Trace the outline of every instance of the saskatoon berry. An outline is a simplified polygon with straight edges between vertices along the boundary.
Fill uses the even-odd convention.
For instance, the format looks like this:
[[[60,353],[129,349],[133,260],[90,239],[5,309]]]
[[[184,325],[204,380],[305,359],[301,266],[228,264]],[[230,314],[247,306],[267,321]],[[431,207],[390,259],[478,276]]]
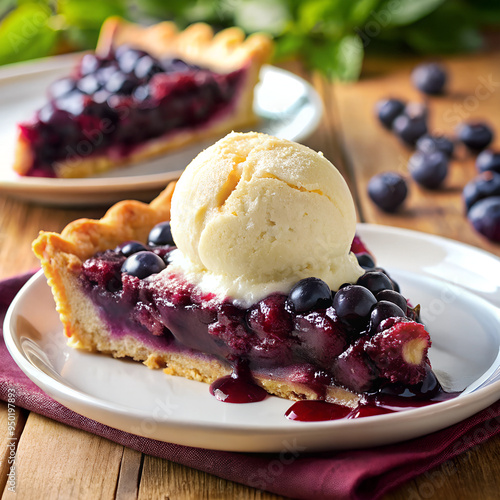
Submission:
[[[312,309],[324,309],[328,307],[332,304],[331,291],[327,283],[320,279],[312,277],[301,280],[294,285],[291,290],[289,296],[289,301],[293,306],[295,312],[299,313],[308,311]]]
[[[479,172],[491,171],[496,172],[500,174],[500,152],[495,152],[491,150],[484,150],[477,156],[476,161],[476,167]]]
[[[491,171],[485,171],[467,184],[463,191],[463,197],[467,211],[479,200],[493,196],[500,196],[500,173],[496,173]]]
[[[76,83],[74,79],[67,77],[69,78],[63,78],[55,81],[49,86],[48,92],[51,98],[56,99],[65,95],[75,89]]]
[[[375,267],[375,263],[373,259],[370,254],[366,253],[359,253],[361,254],[356,254],[356,257],[360,266],[365,269],[372,269]]]
[[[170,222],[166,221],[158,224],[153,227],[149,234],[148,239],[148,244],[151,246],[161,246],[166,245],[175,246],[171,231]]]
[[[370,331],[375,332],[381,323],[383,321],[391,317],[399,317],[404,318],[405,314],[403,310],[399,306],[392,302],[384,300],[380,300],[374,307],[371,312],[370,317]]]
[[[377,300],[371,291],[362,286],[356,285],[349,285],[338,290],[333,301],[333,306],[339,318],[348,323],[356,324],[360,324],[366,321],[372,308],[377,302]]]
[[[148,55],[145,55],[138,60],[135,66],[134,71],[135,76],[139,79],[145,79],[149,80],[154,74],[158,73],[163,72],[163,68],[159,64],[154,58]]]
[[[440,94],[443,92],[447,79],[447,75],[445,70],[441,65],[434,63],[430,63],[428,64],[423,64],[416,67],[412,72],[411,79],[415,87],[424,93],[433,95]]]
[[[153,274],[161,272],[166,266],[166,265],[162,258],[150,251],[142,251],[133,254],[126,259],[121,268],[121,272],[143,279]]]
[[[386,172],[375,175],[371,178],[368,184],[368,193],[373,202],[380,208],[387,212],[393,212],[397,210],[405,200],[408,193],[408,190],[406,182],[402,176],[396,173],[390,172]]]
[[[397,292],[393,290],[383,290],[376,295],[377,300],[382,301],[386,301],[391,302],[395,304],[403,310],[401,311],[407,311],[407,302],[404,296]]]
[[[375,295],[384,290],[393,290],[392,280],[385,274],[381,272],[377,271],[368,271],[358,279],[357,284],[366,288],[372,292]]]
[[[101,66],[102,62],[95,54],[89,53],[83,56],[80,63],[80,75],[85,76],[94,72]]]
[[[145,51],[140,50],[131,48],[125,45],[122,45],[116,49],[115,56],[118,62],[120,69],[125,73],[132,73],[138,60],[142,57],[148,55]]]
[[[483,123],[477,122],[475,123],[465,123],[459,126],[457,134],[459,140],[465,144],[471,151],[480,151],[486,148],[493,140],[493,132],[489,126]]]
[[[376,114],[382,125],[389,129],[391,129],[393,123],[397,116],[398,116],[404,111],[405,107],[405,103],[401,100],[390,98],[392,99],[385,99],[377,102],[376,107]]]
[[[409,170],[412,177],[417,183],[429,189],[436,189],[442,184],[448,173],[448,158],[442,151],[436,151],[426,154],[418,151],[411,156],[408,164]]]
[[[131,255],[141,251],[145,251],[149,250],[140,242],[131,240],[123,243],[116,248],[116,251],[119,252],[125,256],[128,257]]]
[[[425,154],[427,154],[437,150],[442,152],[451,159],[454,149],[454,145],[451,140],[443,136],[433,136],[429,134],[426,134],[419,138],[416,144],[417,149]]]
[[[414,146],[420,137],[427,133],[427,109],[422,105],[415,103],[410,103],[405,107],[405,111],[394,120],[392,129],[397,136],[407,145]]]
[[[138,82],[136,78],[130,75],[125,75],[123,72],[115,71],[108,80],[105,85],[106,90],[111,93],[115,94],[130,95],[138,85]]]
[[[88,95],[92,95],[99,90],[100,90],[102,86],[99,82],[95,75],[90,74],[80,79],[77,83],[77,88],[83,93]]]
[[[495,242],[500,242],[500,196],[494,196],[477,201],[474,205],[473,205],[468,214],[469,219],[477,231],[485,236],[489,239]]]

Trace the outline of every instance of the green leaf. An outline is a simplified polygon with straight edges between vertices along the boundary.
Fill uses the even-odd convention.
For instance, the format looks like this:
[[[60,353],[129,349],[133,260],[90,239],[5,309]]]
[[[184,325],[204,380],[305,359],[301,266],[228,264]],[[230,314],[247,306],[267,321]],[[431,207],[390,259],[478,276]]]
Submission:
[[[291,18],[285,4],[278,0],[249,0],[251,1],[237,2],[234,14],[234,22],[248,33],[260,31],[266,32],[274,36],[280,35],[284,30]]]
[[[327,34],[332,38],[340,38],[345,30],[345,22],[349,15],[350,7],[350,3],[343,0],[309,0],[303,2],[300,7],[298,13],[298,26],[302,33],[320,33]]]
[[[307,38],[301,35],[293,33],[288,33],[276,39],[275,42],[274,59],[277,61],[281,61],[295,56],[298,54],[300,54],[307,41]]]
[[[349,20],[352,25],[359,28],[369,20],[376,11],[377,8],[381,2],[381,0],[358,0],[354,1],[351,1],[351,11],[349,16]]]
[[[346,81],[351,80],[356,80],[359,76],[361,69],[364,54],[363,45],[358,36],[354,35],[347,35],[339,41],[327,41],[321,45],[315,44],[307,48],[306,61],[311,67],[320,71],[330,78],[342,80]]]
[[[7,15],[0,24],[0,64],[5,64],[37,58],[49,55],[51,52],[57,40],[57,32],[50,28],[47,22],[51,15],[50,9],[40,4],[32,3],[27,3],[20,6]]]
[[[379,14],[384,13],[389,19],[387,26],[393,26],[408,25],[417,21],[430,14],[445,2],[445,0],[389,0],[379,8]]]
[[[63,15],[68,26],[75,27],[82,30],[99,29],[106,18],[115,15],[126,17],[126,11],[123,0],[61,0],[58,5],[60,14]]]

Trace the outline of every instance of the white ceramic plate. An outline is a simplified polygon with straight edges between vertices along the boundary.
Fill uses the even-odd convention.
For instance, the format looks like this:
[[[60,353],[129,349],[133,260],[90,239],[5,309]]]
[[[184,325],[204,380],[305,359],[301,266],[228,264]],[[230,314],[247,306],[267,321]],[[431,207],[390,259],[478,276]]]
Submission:
[[[423,316],[433,340],[430,356],[434,369],[446,389],[465,391],[453,400],[403,412],[359,419],[321,422],[299,422],[286,420],[284,413],[292,402],[271,396],[262,402],[238,405],[219,402],[210,393],[206,384],[165,375],[161,370],[150,370],[138,363],[117,360],[104,355],[84,353],[67,347],[50,291],[42,274],[36,275],[22,290],[11,305],[5,321],[4,337],[11,354],[24,372],[49,395],[76,412],[118,429],[168,442],[198,447],[247,452],[279,452],[292,447],[307,451],[375,446],[410,439],[447,427],[487,407],[500,397],[499,369],[500,365],[500,327],[499,290],[500,260],[480,250],[448,240],[415,232],[373,225],[359,225],[359,232],[378,260],[399,282],[405,294],[423,306]],[[488,298],[497,300],[495,306]]]
[[[0,149],[2,153],[0,161],[0,193],[31,201],[64,206],[78,205],[83,206],[109,204],[122,199],[133,198],[148,201],[172,180],[177,178],[188,163],[202,150],[214,142],[215,138],[195,144],[152,160],[89,178],[71,179],[22,178],[12,170],[17,123],[25,120],[44,104],[46,89],[52,81],[68,74],[80,55],[65,55],[34,62],[15,65],[0,69]],[[322,103],[317,93],[307,82],[287,71],[266,65],[261,72],[261,80],[256,89],[255,110],[260,119],[256,130],[291,140],[302,141],[316,129],[322,114]]]

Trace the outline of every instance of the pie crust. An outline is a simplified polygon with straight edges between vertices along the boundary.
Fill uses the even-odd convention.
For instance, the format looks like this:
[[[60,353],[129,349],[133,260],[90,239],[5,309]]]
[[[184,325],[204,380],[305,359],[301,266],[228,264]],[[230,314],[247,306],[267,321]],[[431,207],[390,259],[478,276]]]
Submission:
[[[96,50],[97,55],[105,56],[112,48],[127,44],[142,49],[157,57],[178,57],[189,63],[198,65],[218,73],[227,73],[245,67],[245,76],[231,109],[217,121],[192,129],[181,129],[139,144],[129,155],[119,158],[110,158],[106,153],[56,162],[55,171],[57,177],[66,178],[84,177],[107,171],[127,164],[136,163],[204,139],[220,136],[233,130],[248,127],[256,123],[257,119],[253,111],[253,95],[262,65],[269,61],[273,48],[272,40],[265,34],[257,33],[246,37],[241,29],[234,27],[223,30],[216,34],[208,24],[196,23],[179,32],[173,22],[164,22],[148,27],[143,27],[123,20],[117,17],[107,18],[102,27]],[[30,143],[20,134],[17,141],[13,169],[21,175],[26,175],[33,162],[33,154]]]

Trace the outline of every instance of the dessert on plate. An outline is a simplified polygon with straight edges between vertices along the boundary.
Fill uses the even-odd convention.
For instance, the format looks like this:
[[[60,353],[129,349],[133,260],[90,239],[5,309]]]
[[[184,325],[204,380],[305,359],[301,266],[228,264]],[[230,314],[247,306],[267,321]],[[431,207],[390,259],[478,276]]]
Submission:
[[[70,76],[54,82],[48,90],[48,102],[29,119],[19,125],[14,171],[24,176],[55,177],[85,177],[123,165],[140,161],[202,139],[221,135],[236,129],[250,126],[257,121],[253,111],[253,95],[262,65],[269,60],[273,44],[267,35],[254,34],[246,38],[239,28],[228,28],[214,35],[212,28],[202,23],[193,24],[180,33],[172,22],[163,22],[146,28],[117,18],[110,18],[103,25],[95,53],[88,53],[83,56]]]
[[[294,400],[323,400],[355,408],[362,395],[389,388],[412,389],[428,382],[431,372],[427,354],[430,343],[429,335],[419,320],[418,308],[411,308],[394,281],[374,263],[374,258],[355,234],[356,221],[355,207],[347,185],[338,170],[322,155],[302,145],[259,133],[231,133],[198,155],[186,169],[175,186],[172,182],[150,205],[134,201],[122,201],[111,208],[101,220],[80,219],[70,224],[59,234],[42,232],[33,246],[51,286],[65,331],[71,346],[141,361],[151,368],[163,368],[166,373],[213,384],[212,392],[220,399],[232,402],[260,400],[267,393]]]

